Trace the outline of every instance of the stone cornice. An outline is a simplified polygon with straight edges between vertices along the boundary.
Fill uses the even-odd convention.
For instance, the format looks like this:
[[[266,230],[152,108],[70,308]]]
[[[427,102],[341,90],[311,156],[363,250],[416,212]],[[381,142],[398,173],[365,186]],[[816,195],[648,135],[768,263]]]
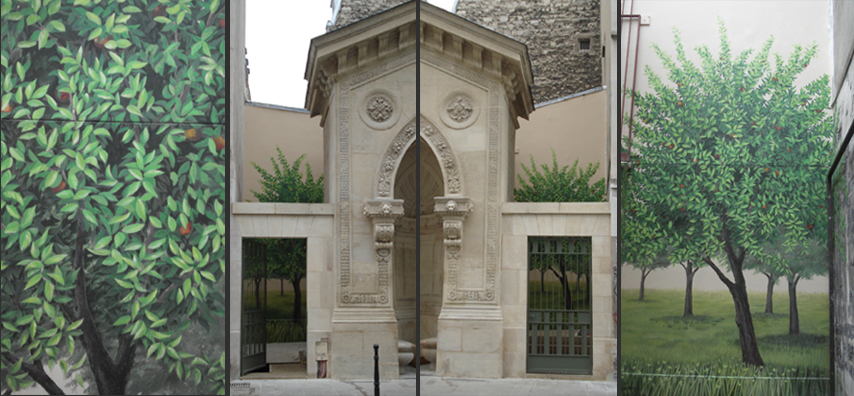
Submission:
[[[428,52],[468,70],[485,75],[501,84],[517,129],[519,124],[515,117],[528,118],[534,107],[530,87],[534,81],[526,45],[517,41],[426,3],[421,2],[421,20],[416,32],[415,5],[414,0],[313,39],[310,48],[305,75],[308,85],[305,105],[311,116],[324,115],[323,126],[335,83],[340,81],[352,72],[363,70],[371,65],[415,50],[416,33],[420,33],[422,57]]]

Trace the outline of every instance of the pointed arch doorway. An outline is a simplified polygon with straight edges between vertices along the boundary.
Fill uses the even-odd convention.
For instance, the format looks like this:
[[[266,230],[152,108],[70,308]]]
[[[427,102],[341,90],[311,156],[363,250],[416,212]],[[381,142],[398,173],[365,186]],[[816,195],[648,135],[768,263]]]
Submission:
[[[404,211],[400,226],[395,228],[395,297],[395,310],[398,321],[398,328],[399,339],[413,343],[417,343],[415,328],[415,316],[420,314],[420,333],[421,339],[437,337],[437,319],[442,306],[443,274],[443,235],[442,220],[439,214],[434,213],[435,198],[443,196],[445,189],[441,168],[435,154],[425,140],[421,138],[420,144],[420,188],[416,192],[416,184],[419,180],[416,176],[416,146],[413,142],[405,153],[395,176],[394,191],[394,198],[403,200]],[[416,311],[416,274],[415,270],[416,236],[420,236],[421,247],[420,252],[421,266],[420,280],[421,298],[420,311]],[[420,193],[420,205],[416,209],[416,199]],[[420,215],[420,221],[416,229],[416,215]]]

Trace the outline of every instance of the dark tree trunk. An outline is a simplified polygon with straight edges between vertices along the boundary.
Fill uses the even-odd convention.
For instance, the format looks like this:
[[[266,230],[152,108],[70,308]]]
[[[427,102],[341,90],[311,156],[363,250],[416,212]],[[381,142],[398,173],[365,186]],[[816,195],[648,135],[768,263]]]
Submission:
[[[254,308],[259,309],[261,308],[260,299],[260,284],[262,280],[261,278],[255,278],[255,300],[256,304]]]
[[[765,309],[764,313],[769,314],[773,314],[773,293],[774,285],[778,277],[774,277],[771,273],[762,272],[768,279],[766,294],[766,298]]]
[[[643,301],[644,299],[645,284],[645,280],[651,271],[651,269],[642,269],[642,276],[640,284],[639,299],[639,301]]]
[[[284,286],[284,278],[280,278],[280,296],[283,296]]]
[[[564,302],[566,310],[572,310],[572,293],[569,287],[568,282],[566,268],[565,263],[561,261],[560,268],[562,276],[561,278],[562,290],[564,294]]]
[[[292,317],[294,321],[298,321],[302,319],[301,306],[301,298],[300,281],[300,277],[295,281],[291,281],[294,291],[294,298],[293,315]]]
[[[789,304],[789,335],[800,335],[799,326],[799,315],[798,311],[796,290],[797,284],[800,278],[796,277],[793,279],[787,277],[788,284]]]
[[[81,327],[83,335],[79,338],[86,352],[87,357],[99,394],[104,395],[124,395],[134,358],[136,347],[136,343],[130,334],[124,334],[118,337],[118,347],[116,352],[115,359],[109,355],[104,345],[88,300],[88,294],[84,258],[84,250],[87,236],[83,227],[82,220],[78,220],[78,225],[76,247],[73,258],[73,267],[79,271],[76,279],[74,292],[78,316],[83,319]]]
[[[731,294],[734,303],[736,315],[736,322],[739,332],[739,336],[743,363],[752,366],[764,366],[764,362],[761,357],[758,347],[751,315],[742,264],[744,259],[745,253],[743,249],[737,255],[727,240],[725,244],[726,251],[734,281],[730,281],[720,269],[708,256],[703,259],[716,273],[721,280],[727,287]]]
[[[540,270],[541,274],[541,281],[540,290],[541,294],[544,294],[544,276],[545,270],[543,269]]]
[[[688,260],[686,265],[682,265],[686,272],[686,286],[684,306],[683,317],[693,316],[693,278],[699,268],[700,267],[695,266],[693,260]]]
[[[550,267],[551,270],[559,280],[560,282],[564,298],[564,305],[566,310],[571,310],[572,304],[572,299],[571,292],[568,285],[565,265],[561,260],[559,266],[561,273],[556,272],[554,268]]]

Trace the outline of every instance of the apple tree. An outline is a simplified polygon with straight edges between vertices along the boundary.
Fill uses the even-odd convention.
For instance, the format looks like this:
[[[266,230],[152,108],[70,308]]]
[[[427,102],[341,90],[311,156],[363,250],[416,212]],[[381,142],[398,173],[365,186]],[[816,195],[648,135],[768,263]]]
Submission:
[[[652,92],[635,93],[637,109],[633,127],[636,133],[635,154],[639,160],[632,182],[638,185],[638,198],[657,219],[654,223],[661,225],[658,249],[673,247],[673,261],[698,258],[713,269],[732,296],[744,364],[764,366],[758,349],[744,278],[744,262],[746,255],[765,258],[762,246],[784,229],[787,247],[806,244],[811,234],[824,234],[817,225],[826,212],[820,207],[825,201],[823,178],[832,150],[832,125],[824,111],[829,105],[829,78],[825,75],[802,86],[795,85],[795,80],[817,54],[817,46],[795,47],[787,61],[776,53],[772,67],[768,57],[774,39],[769,39],[751,60],[752,49],[732,55],[724,26],[720,20],[721,51],[715,56],[706,45],[698,46],[699,67],[687,58],[678,31],[675,35],[677,63],[657,45],[652,46],[667,73],[667,83],[647,65],[645,70]]]

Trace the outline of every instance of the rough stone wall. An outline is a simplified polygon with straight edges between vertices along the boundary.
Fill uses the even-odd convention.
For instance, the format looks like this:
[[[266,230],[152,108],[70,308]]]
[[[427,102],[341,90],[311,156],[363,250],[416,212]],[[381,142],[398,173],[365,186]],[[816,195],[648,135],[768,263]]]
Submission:
[[[600,0],[459,0],[456,11],[458,15],[527,44],[533,68],[534,81],[532,92],[535,103],[541,103],[602,85],[602,45],[600,37]],[[590,49],[586,51],[579,50],[579,42],[581,38],[590,39]]]
[[[854,395],[854,193],[854,139],[845,150],[845,156],[834,173],[834,189],[833,193],[835,216],[834,228],[833,275],[831,282],[832,294],[832,308],[834,315],[834,357],[836,394],[842,396]]]
[[[332,26],[327,26],[327,32],[334,30],[392,7],[407,1],[408,0],[341,0],[341,7],[338,12],[337,17]]]

